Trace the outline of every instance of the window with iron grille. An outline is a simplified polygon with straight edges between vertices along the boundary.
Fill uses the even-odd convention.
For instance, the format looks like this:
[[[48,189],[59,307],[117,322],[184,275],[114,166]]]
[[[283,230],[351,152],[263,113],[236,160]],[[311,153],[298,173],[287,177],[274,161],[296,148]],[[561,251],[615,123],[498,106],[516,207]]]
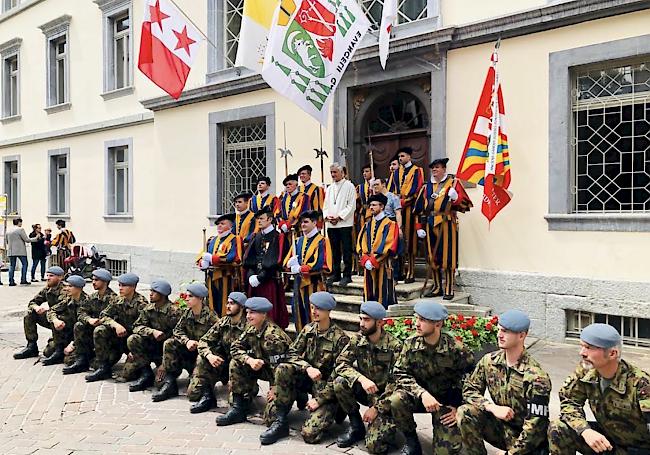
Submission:
[[[114,259],[106,258],[105,263],[106,261],[106,269],[115,277],[123,274],[129,272],[129,267],[128,260]]]
[[[69,194],[69,149],[61,149],[55,150],[49,152],[50,158],[50,174],[49,178],[50,188],[49,215],[61,215],[68,214]]]
[[[249,121],[245,123],[225,126],[223,129],[222,186],[220,193],[223,197],[221,203],[221,213],[226,213],[232,211],[232,200],[237,194],[254,189],[254,181],[258,176],[266,175],[266,123],[264,118]]]
[[[398,24],[407,23],[426,18],[428,5],[427,0],[398,0]],[[361,0],[361,6],[371,23],[372,29],[378,29],[381,23],[383,4],[383,0]]]
[[[574,125],[573,132],[574,166],[574,213],[633,213],[650,212],[650,62],[638,62],[627,64],[618,64],[576,71],[572,101]]]
[[[566,317],[567,327],[566,336],[569,338],[579,338],[583,328],[593,323],[603,323],[611,325],[617,329],[622,336],[624,345],[639,347],[650,347],[650,319],[612,315],[575,310],[566,310]]]
[[[243,13],[244,0],[224,0],[224,38],[223,36],[225,67],[233,67],[235,63]]]

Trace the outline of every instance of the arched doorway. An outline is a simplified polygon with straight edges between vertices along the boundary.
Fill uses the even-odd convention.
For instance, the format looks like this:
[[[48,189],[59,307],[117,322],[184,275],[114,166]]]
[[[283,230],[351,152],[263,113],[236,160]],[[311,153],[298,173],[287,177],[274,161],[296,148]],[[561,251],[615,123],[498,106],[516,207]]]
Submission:
[[[372,148],[375,167],[375,176],[380,177],[388,177],[389,171],[389,162],[399,148],[409,146],[415,151],[412,156],[415,164],[426,169],[429,163],[430,123],[428,111],[418,95],[406,90],[402,87],[378,88],[374,99],[367,99],[365,105],[359,112],[355,142],[357,154],[354,170],[357,174],[352,177],[357,181],[361,165],[369,162],[368,149]]]

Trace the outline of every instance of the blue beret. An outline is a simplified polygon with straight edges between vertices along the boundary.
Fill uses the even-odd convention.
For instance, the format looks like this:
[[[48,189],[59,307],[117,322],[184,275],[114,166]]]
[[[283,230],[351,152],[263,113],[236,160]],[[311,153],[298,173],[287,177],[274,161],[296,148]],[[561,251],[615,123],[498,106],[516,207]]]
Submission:
[[[66,280],[67,283],[71,286],[79,288],[83,288],[86,284],[86,283],[85,279],[78,275],[70,275]]]
[[[98,279],[106,282],[110,282],[112,280],[112,276],[110,272],[107,270],[102,268],[98,268],[100,269],[97,269],[92,272],[92,276],[98,278]]]
[[[309,299],[310,303],[319,309],[324,310],[333,310],[336,306],[336,301],[332,294],[328,292],[324,291],[320,291],[312,294]]]
[[[505,329],[514,332],[528,332],[530,325],[530,320],[528,316],[523,312],[515,309],[508,310],[500,315],[498,324]]]
[[[52,266],[47,269],[47,273],[48,273],[59,276],[63,276],[65,273],[63,269],[61,267],[57,266]]]
[[[597,347],[607,349],[618,345],[621,341],[621,337],[618,331],[611,325],[600,323],[593,323],[584,328],[581,333],[580,338],[584,342]]]
[[[247,299],[245,303],[245,307],[253,311],[261,313],[268,313],[273,307],[272,303],[266,298],[262,297],[252,297]]]
[[[117,280],[119,284],[121,284],[125,286],[133,286],[133,287],[137,285],[139,281],[139,277],[136,275],[132,273],[127,273],[120,275]]]
[[[418,302],[414,307],[414,312],[423,318],[432,321],[440,321],[445,320],[448,316],[448,310],[441,304],[433,300]]]
[[[379,302],[373,301],[367,301],[361,304],[360,310],[360,314],[361,313],[365,314],[371,318],[377,320],[383,320],[386,316],[386,309]]]
[[[156,292],[165,296],[169,296],[171,293],[171,286],[167,281],[163,280],[156,280],[152,282],[151,286],[151,290],[152,290]]]
[[[187,286],[187,291],[192,295],[196,297],[203,298],[207,297],[208,295],[208,290],[206,286],[204,284],[200,283],[193,283]]]
[[[240,305],[244,305],[246,303],[247,297],[244,293],[240,292],[232,292],[228,295],[228,299],[229,299]]]

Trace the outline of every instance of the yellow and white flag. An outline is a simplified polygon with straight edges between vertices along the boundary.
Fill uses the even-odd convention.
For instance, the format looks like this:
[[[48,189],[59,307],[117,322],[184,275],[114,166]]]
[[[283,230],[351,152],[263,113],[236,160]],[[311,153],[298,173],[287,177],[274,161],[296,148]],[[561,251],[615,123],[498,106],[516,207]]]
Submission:
[[[265,52],[274,12],[280,0],[244,0],[243,14],[235,65],[238,66],[243,66],[261,74]]]

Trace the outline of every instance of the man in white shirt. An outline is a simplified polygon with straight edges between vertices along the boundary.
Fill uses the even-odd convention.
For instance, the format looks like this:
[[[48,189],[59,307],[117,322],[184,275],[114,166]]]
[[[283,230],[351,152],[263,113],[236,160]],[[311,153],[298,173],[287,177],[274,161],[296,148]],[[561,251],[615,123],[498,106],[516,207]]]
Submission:
[[[339,285],[344,286],[351,283],[353,243],[352,234],[352,229],[354,221],[354,213],[356,206],[356,192],[354,184],[344,178],[343,167],[338,163],[333,163],[330,167],[330,172],[333,182],[326,190],[323,211],[323,215],[326,222],[327,236],[329,238],[332,249],[333,266],[332,275],[327,281],[328,286],[340,280]],[[341,271],[341,261],[343,261],[343,268]]]

